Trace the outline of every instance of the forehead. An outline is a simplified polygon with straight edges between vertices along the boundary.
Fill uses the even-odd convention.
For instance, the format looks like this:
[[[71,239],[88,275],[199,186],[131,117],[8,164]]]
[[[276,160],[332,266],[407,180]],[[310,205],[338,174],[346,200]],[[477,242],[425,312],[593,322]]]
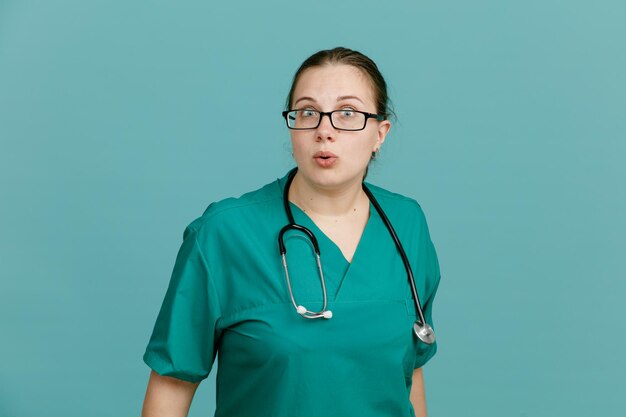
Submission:
[[[301,97],[310,97],[320,102],[336,102],[338,97],[349,96],[356,96],[367,105],[374,106],[375,104],[372,84],[368,76],[360,69],[351,65],[341,64],[326,64],[322,66],[311,67],[301,73],[294,90],[293,103]]]

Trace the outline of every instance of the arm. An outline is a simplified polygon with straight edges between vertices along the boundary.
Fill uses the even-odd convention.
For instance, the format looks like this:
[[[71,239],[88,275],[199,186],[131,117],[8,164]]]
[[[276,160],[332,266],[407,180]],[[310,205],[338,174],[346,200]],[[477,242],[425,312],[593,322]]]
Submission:
[[[422,368],[416,368],[413,373],[412,380],[412,386],[410,396],[410,400],[414,409],[415,417],[427,417],[427,413],[425,397],[424,381],[423,376]]]
[[[187,417],[192,400],[199,383],[193,383],[179,379],[160,375],[153,371],[151,371],[141,416],[144,417]]]

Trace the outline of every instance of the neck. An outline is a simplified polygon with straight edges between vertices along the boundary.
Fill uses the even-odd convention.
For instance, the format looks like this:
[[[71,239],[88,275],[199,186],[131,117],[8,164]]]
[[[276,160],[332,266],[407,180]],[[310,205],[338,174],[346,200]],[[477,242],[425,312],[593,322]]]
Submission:
[[[369,201],[362,189],[362,185],[360,181],[355,181],[340,186],[329,188],[321,188],[309,182],[298,172],[293,179],[289,192],[289,200],[306,212],[320,216],[327,217],[342,217],[350,214],[369,206]]]

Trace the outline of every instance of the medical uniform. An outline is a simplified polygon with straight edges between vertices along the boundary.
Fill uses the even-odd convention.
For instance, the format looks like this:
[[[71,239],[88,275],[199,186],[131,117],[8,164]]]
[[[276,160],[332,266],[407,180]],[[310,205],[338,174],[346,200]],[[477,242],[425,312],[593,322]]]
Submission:
[[[147,365],[159,374],[193,382],[201,381],[209,375],[217,355],[217,378],[216,417],[318,417],[322,416],[401,417],[415,415],[409,399],[413,370],[424,365],[436,352],[437,344],[427,345],[418,340],[412,329],[417,314],[404,266],[389,232],[371,203],[369,218],[351,263],[346,260],[340,250],[301,209],[291,203],[295,222],[308,228],[317,236],[332,319],[307,319],[299,316],[291,302],[277,243],[278,232],[287,222],[282,199],[286,175],[258,190],[211,204],[203,214],[186,227],[167,291],[143,359]],[[423,212],[415,200],[367,184],[392,223],[410,260],[426,321],[432,326],[432,304],[440,279],[439,266]],[[297,303],[315,311],[322,309],[323,295],[311,245],[296,232],[288,232],[285,239],[292,289]]]

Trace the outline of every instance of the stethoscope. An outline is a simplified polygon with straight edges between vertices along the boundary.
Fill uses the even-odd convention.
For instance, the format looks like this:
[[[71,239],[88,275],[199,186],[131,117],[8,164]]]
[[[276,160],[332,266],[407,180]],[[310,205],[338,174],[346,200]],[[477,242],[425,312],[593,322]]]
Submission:
[[[278,237],[278,243],[288,288],[292,303],[298,314],[307,319],[323,318],[328,319],[332,318],[332,311],[326,309],[327,305],[327,296],[325,282],[321,263],[319,246],[316,238],[312,232],[306,227],[296,224],[290,206],[288,196],[291,183],[297,171],[296,167],[289,172],[283,193],[283,201],[285,210],[289,223],[280,230]],[[295,230],[303,233],[312,245],[314,250],[323,294],[323,305],[321,310],[316,312],[297,304],[292,289],[286,259],[286,249],[283,237],[288,230]],[[389,232],[403,261],[411,289],[417,312],[419,317],[413,324],[413,331],[421,341],[427,344],[432,344],[435,340],[435,335],[433,329],[425,320],[416,289],[414,277],[407,257],[402,245],[389,220],[370,190],[362,183],[363,190],[380,216]]]

